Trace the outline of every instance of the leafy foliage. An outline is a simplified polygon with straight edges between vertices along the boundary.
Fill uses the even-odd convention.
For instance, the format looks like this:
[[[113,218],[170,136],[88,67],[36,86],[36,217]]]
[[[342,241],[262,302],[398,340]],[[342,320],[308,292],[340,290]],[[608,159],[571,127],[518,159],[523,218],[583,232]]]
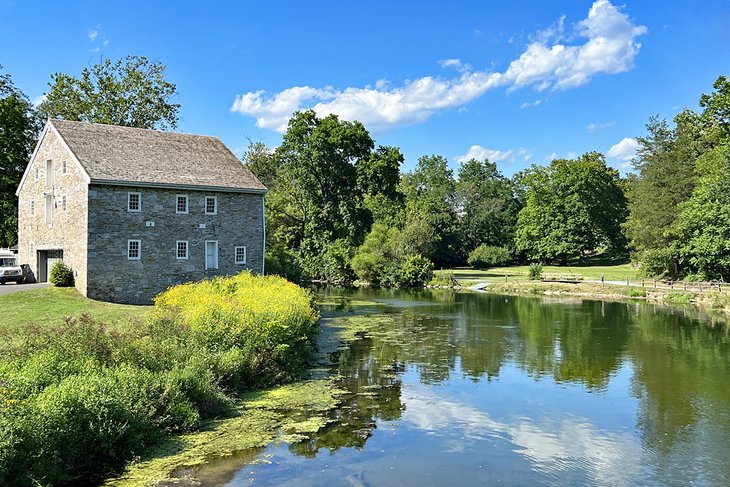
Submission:
[[[176,128],[178,120],[179,104],[173,101],[177,93],[175,84],[165,80],[164,76],[166,68],[160,61],[150,62],[145,56],[127,56],[114,62],[108,59],[82,70],[80,78],[61,73],[54,74],[45,101],[38,107],[45,117],[153,129]]]
[[[482,244],[470,253],[467,261],[470,266],[481,269],[498,266],[503,266],[509,264],[512,259],[509,250],[504,247],[491,246]]]
[[[404,239],[410,247],[410,253],[419,253],[440,267],[453,265],[459,261],[460,250],[457,226],[456,201],[456,183],[453,176],[453,171],[449,169],[447,160],[443,156],[434,155],[420,157],[414,171],[403,176],[401,187],[406,199],[406,224],[404,230]]]
[[[25,95],[15,87],[9,75],[0,73],[0,247],[8,247],[17,243],[17,219],[18,209],[15,194],[26,166],[31,155],[40,129],[40,121],[36,112],[32,105]]]
[[[514,229],[520,207],[515,195],[512,182],[500,174],[495,164],[488,161],[479,161],[471,159],[460,166],[456,188],[457,205],[460,211],[459,226],[459,233],[462,249],[475,249],[479,244],[513,247]]]
[[[145,321],[111,327],[88,317],[73,319],[46,331],[30,326],[20,331],[23,345],[16,349],[0,348],[0,485],[52,485],[96,482],[116,471],[136,453],[170,433],[196,429],[202,419],[229,413],[232,395],[294,378],[302,369],[310,354],[317,317],[308,292],[278,277],[255,277],[246,272],[237,276],[177,286],[158,296],[154,311]]]
[[[728,253],[730,238],[730,201],[726,196],[730,187],[730,174],[728,166],[728,144],[730,140],[730,79],[721,75],[714,84],[714,92],[700,96],[701,113],[685,110],[676,116],[674,128],[670,129],[667,122],[652,118],[647,126],[648,136],[638,139],[640,147],[635,165],[638,174],[631,182],[628,193],[630,214],[626,225],[627,233],[639,252],[643,269],[646,274],[680,278],[690,275],[705,279],[727,279],[730,275],[730,259]]]
[[[604,247],[619,249],[626,245],[620,228],[626,217],[626,199],[616,170],[607,167],[604,156],[592,151],[574,160],[554,159],[548,167],[534,166],[522,176],[521,184],[525,186],[525,207],[519,212],[515,241],[517,250],[525,253],[529,259],[544,261],[558,260],[565,264],[570,257],[582,257]]]
[[[429,260],[419,255],[414,255],[406,258],[401,267],[399,278],[399,284],[404,287],[420,287],[425,285],[433,278],[434,264]]]
[[[531,263],[529,267],[528,274],[528,280],[542,280],[543,265],[539,263]]]
[[[405,287],[420,287],[429,282],[433,276],[434,265],[431,261],[417,254],[410,254],[402,238],[403,232],[377,222],[352,260],[352,266],[358,277],[362,280],[376,286]]]
[[[49,275],[49,282],[59,287],[69,287],[74,285],[74,278],[73,271],[62,261],[57,261],[53,266]]]

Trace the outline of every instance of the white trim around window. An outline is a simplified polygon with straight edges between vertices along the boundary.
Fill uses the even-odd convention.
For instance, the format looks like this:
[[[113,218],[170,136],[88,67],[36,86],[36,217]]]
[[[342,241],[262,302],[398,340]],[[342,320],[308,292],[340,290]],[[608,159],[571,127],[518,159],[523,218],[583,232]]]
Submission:
[[[239,264],[242,265],[247,263],[247,246],[236,246],[234,249],[235,260],[235,264]]]
[[[67,173],[67,166],[68,164],[66,160],[62,161],[62,168],[61,173],[64,175],[68,174]]]
[[[176,211],[176,214],[188,214],[189,206],[188,195],[178,194],[176,197],[176,203],[175,207]]]
[[[67,195],[62,195],[61,198],[61,206],[62,212],[66,212],[67,210],[68,205],[67,202]]]
[[[217,215],[217,211],[218,207],[217,202],[217,196],[205,196],[205,215]]]
[[[127,212],[141,212],[141,192],[128,192],[128,207]]]
[[[177,260],[188,260],[188,241],[182,241],[178,240],[176,243],[176,256]]]
[[[29,214],[32,216],[36,215],[35,214],[35,200],[33,199],[32,198],[29,202]]]
[[[141,240],[132,240],[130,239],[127,246],[128,260],[141,260]]]
[[[40,178],[40,169],[36,162],[36,164],[34,168],[34,181],[38,181]]]

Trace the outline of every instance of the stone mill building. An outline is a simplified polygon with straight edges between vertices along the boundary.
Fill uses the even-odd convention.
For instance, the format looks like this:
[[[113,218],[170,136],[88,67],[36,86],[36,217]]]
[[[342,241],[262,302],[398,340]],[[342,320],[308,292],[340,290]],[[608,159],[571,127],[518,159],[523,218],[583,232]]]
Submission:
[[[149,304],[154,296],[173,285],[219,275],[231,275],[246,269],[263,273],[265,244],[264,197],[266,189],[230,150],[217,138],[213,137],[61,120],[48,120],[16,193],[19,198],[19,261],[28,265],[38,281],[46,281],[53,263],[61,258],[74,272],[76,288],[89,298],[122,303]]]

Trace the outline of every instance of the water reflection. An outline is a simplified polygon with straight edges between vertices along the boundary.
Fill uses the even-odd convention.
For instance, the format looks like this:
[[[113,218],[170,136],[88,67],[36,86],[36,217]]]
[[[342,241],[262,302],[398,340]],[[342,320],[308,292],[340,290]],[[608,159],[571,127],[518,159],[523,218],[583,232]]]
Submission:
[[[341,386],[350,392],[331,425],[309,440],[292,446],[272,446],[265,452],[271,464],[250,466],[233,478],[232,484],[334,485],[428,485],[485,483],[568,485],[730,484],[730,422],[730,338],[728,328],[694,312],[670,310],[637,303],[610,303],[577,300],[547,301],[541,299],[443,291],[393,291],[361,290],[347,293],[348,299],[375,301],[386,306],[372,306],[368,311],[388,314],[393,320],[379,322],[371,334],[340,354],[334,371]],[[342,290],[321,291],[329,302],[344,294]],[[347,314],[353,310],[345,305],[334,314]]]

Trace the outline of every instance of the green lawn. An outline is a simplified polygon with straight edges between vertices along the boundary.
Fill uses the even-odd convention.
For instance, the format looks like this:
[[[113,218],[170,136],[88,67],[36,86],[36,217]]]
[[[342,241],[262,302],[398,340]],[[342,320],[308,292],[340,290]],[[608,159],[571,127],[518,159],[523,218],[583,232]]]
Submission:
[[[6,329],[30,323],[41,325],[46,325],[59,322],[68,316],[78,316],[85,312],[93,317],[108,323],[118,322],[125,319],[141,317],[143,313],[152,308],[148,306],[139,306],[115,304],[96,301],[84,297],[74,288],[62,288],[51,287],[29,291],[24,291],[0,296],[0,327]]]
[[[640,278],[638,271],[629,264],[622,264],[618,265],[560,266],[543,266],[543,273],[565,276],[577,275],[582,276],[584,280],[600,280],[603,274],[607,281],[615,280],[636,279]],[[463,284],[471,284],[479,282],[485,282],[504,281],[506,275],[508,280],[516,280],[527,279],[529,266],[524,265],[520,266],[498,267],[485,270],[480,270],[469,268],[459,268],[446,271],[436,271],[437,273],[444,272],[452,272],[456,280]]]

